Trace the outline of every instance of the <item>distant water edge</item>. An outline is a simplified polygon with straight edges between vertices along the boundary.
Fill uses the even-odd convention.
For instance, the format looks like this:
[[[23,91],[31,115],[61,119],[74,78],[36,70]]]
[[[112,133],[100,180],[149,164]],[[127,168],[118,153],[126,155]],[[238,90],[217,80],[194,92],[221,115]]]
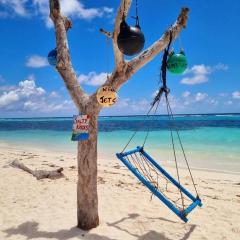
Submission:
[[[115,153],[121,151],[134,131],[139,130],[129,147],[132,148],[142,144],[147,131],[149,129],[149,136],[146,145],[147,150],[158,158],[160,153],[169,159],[172,158],[170,134],[170,130],[177,128],[180,132],[181,137],[185,148],[188,155],[192,156],[192,165],[196,167],[203,168],[221,169],[227,171],[240,171],[240,114],[194,114],[189,115],[174,115],[174,121],[169,120],[168,116],[156,116],[147,118],[144,116],[120,116],[116,117],[104,116],[99,118],[99,150],[100,154],[108,156],[108,158],[115,158]],[[76,152],[76,142],[71,141],[72,118],[6,118],[0,120],[0,142],[12,143],[21,146],[32,146],[46,148],[54,150],[60,150]],[[175,134],[176,147],[179,152],[180,149]]]

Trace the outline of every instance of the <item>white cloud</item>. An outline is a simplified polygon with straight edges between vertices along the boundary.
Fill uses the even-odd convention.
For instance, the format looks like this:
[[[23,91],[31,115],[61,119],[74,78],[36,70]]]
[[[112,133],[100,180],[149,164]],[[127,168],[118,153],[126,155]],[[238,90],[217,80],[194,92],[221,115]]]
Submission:
[[[223,92],[218,94],[220,97],[227,97],[228,95],[228,93]]]
[[[29,111],[39,111],[43,113],[49,113],[61,111],[65,109],[69,109],[73,105],[72,101],[66,100],[61,103],[48,103],[48,102],[43,100],[41,101],[35,101],[29,100],[25,102],[24,101],[23,108],[24,110]]]
[[[21,100],[25,99],[31,96],[37,97],[41,96],[45,94],[45,90],[44,89],[40,87],[36,87],[35,82],[34,80],[26,80],[19,82],[18,88],[17,86],[16,89],[15,89],[4,92],[1,96],[0,94],[0,107],[4,107]]]
[[[209,78],[208,76],[212,73],[216,71],[226,71],[228,68],[228,66],[221,63],[218,64],[213,66],[206,66],[203,64],[199,65],[195,65],[191,68],[187,69],[184,74],[189,74],[193,76],[186,77],[181,80],[182,85],[183,84],[190,85],[194,85],[203,83],[208,82]]]
[[[61,4],[62,14],[66,16],[70,16],[88,20],[90,20],[96,17],[102,17],[105,15],[103,14],[108,14],[113,12],[113,9],[111,8],[106,7],[100,8],[85,8],[85,7],[80,1],[74,0],[62,0]]]
[[[236,91],[232,93],[232,98],[235,99],[240,99],[240,91]]]
[[[152,93],[152,98],[155,98],[157,95],[159,91],[160,90],[157,90]]]
[[[203,64],[198,65],[194,65],[192,68],[188,68],[184,73],[185,74],[194,73],[192,74],[199,75],[206,75],[211,73],[215,71],[220,71],[220,70],[224,71],[228,70],[228,66],[224,64],[220,63],[217,64],[213,66],[207,66]]]
[[[209,103],[214,106],[218,105],[219,101],[213,98],[209,100]]]
[[[25,17],[28,15],[27,10],[25,4],[26,4],[28,0],[0,0],[0,7],[1,5],[6,8],[6,11],[1,14],[4,18],[5,17],[9,15],[9,13],[8,9],[10,9],[10,11],[12,11],[16,14],[20,16]]]
[[[17,15],[22,17],[31,16],[34,12],[41,15],[45,20],[49,27],[49,0],[0,0],[0,4],[4,9],[6,11],[1,11],[1,17],[5,17],[6,15],[11,16],[13,11]],[[61,6],[62,14],[66,16],[90,20],[97,17],[105,17],[108,15],[113,13],[113,9],[105,6],[101,8],[86,8],[82,2],[78,0],[61,0]],[[33,9],[29,9],[30,4]]]
[[[49,97],[54,98],[59,98],[60,97],[59,93],[55,92],[57,91],[52,91],[49,96]]]
[[[227,71],[229,69],[228,65],[222,63],[218,63],[218,64],[212,67],[212,71],[220,71],[218,70]]]
[[[92,86],[99,86],[101,85],[106,81],[107,77],[107,73],[103,72],[102,72],[98,74],[97,73],[93,71],[93,72],[88,73],[87,75],[83,74],[81,74],[78,76],[78,80],[80,83]]]
[[[1,116],[5,117],[3,114],[7,112],[17,113],[21,113],[35,115],[61,113],[66,114],[66,112],[75,112],[73,102],[69,100],[65,100],[61,99],[61,97],[57,91],[53,91],[48,94],[45,89],[36,85],[35,81],[33,76],[29,76],[29,78],[23,81],[20,81],[18,85],[13,88],[15,89],[7,89],[1,94],[0,92],[0,108]]]
[[[132,111],[136,112],[140,112],[147,111],[150,107],[150,102],[145,99],[143,99],[139,101],[135,101],[131,103],[130,107],[132,110]]]
[[[205,75],[210,73],[211,72],[211,68],[210,66],[206,66],[203,64],[199,65],[194,65],[192,68],[188,68],[184,73],[185,74],[192,73],[198,75]]]
[[[196,94],[192,94],[188,91],[186,91],[182,93],[183,103],[183,105],[188,106],[192,106],[196,104],[196,103],[200,103],[201,101],[201,103],[206,102],[208,101],[210,105],[211,104],[216,104],[216,103],[215,99],[210,99],[208,98],[208,94],[206,93],[197,92]],[[180,102],[182,102],[181,100]]]
[[[189,91],[186,91],[182,93],[182,97],[185,98],[189,97],[191,94]]]
[[[233,104],[234,103],[230,100],[229,100],[224,103],[224,104],[228,106]]]
[[[39,55],[34,55],[32,56],[27,59],[26,66],[33,68],[39,68],[44,67],[49,65],[47,59],[45,57],[37,56]]]
[[[12,85],[2,85],[4,86],[0,86],[0,92],[3,92],[4,90],[4,92],[16,89],[16,86]]]
[[[18,101],[19,99],[19,95],[14,91],[9,91],[11,92],[6,93],[8,92],[4,92],[0,97],[0,107],[4,107],[8,105]]]
[[[208,94],[199,92],[195,95],[195,101],[198,102],[202,101],[208,97]]]
[[[182,79],[181,82],[183,84],[189,85],[193,85],[203,83],[208,81],[208,77],[207,77],[204,75],[196,75],[192,77],[187,77]]]
[[[23,17],[27,17],[35,15],[40,15],[45,22],[48,27],[52,27],[52,23],[49,17],[49,0],[0,0],[0,4],[4,9],[4,11],[1,11],[0,17],[12,16],[12,12],[17,15]],[[61,10],[63,15],[69,17],[90,20],[97,17],[107,17],[112,15],[114,9],[104,6],[100,8],[86,8],[83,3],[79,0],[61,0]]]
[[[104,108],[102,112],[102,115],[123,115],[127,114],[131,115],[142,114],[146,114],[150,107],[150,101],[149,101],[146,99],[135,100],[128,98],[123,98],[119,97],[117,100],[116,104],[112,107],[110,108]]]

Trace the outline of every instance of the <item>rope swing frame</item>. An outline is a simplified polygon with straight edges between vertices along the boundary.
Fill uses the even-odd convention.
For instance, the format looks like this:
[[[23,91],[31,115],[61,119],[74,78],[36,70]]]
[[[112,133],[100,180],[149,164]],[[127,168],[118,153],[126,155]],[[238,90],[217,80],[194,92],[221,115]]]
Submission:
[[[139,180],[158,198],[171,210],[181,219],[185,222],[189,221],[188,220],[187,216],[192,210],[198,206],[202,206],[201,200],[198,196],[194,196],[184,187],[177,181],[152,158],[143,148],[139,146],[134,149],[130,151],[122,153],[117,153],[116,155]],[[138,153],[139,153],[142,158],[146,161],[147,160],[150,164],[152,166],[156,169],[164,176],[191,201],[191,203],[187,208],[183,209],[181,209],[178,207],[171,201],[169,199],[165,194],[161,193],[156,186],[149,181],[146,176],[143,176],[140,172],[138,168],[134,167],[134,166],[129,159],[131,155]]]
[[[177,180],[175,179],[158,163],[145,151],[144,147],[150,132],[150,128],[149,126],[142,146],[138,146],[134,149],[129,151],[125,151],[128,146],[135,136],[138,130],[135,131],[121,152],[116,154],[117,158],[123,162],[123,163],[148,189],[182,220],[186,223],[188,220],[187,215],[198,206],[203,206],[197,190],[196,185],[193,178],[183,146],[178,129],[174,124],[171,124],[170,134],[177,176]],[[166,72],[168,55],[172,40],[172,34],[170,31],[170,36],[169,43],[163,54],[161,70],[161,79],[162,85],[159,89],[153,101],[149,110],[145,116],[144,122],[151,116],[155,116],[163,94],[165,97],[166,104],[169,121],[172,123],[174,119],[173,113],[169,101],[168,96],[171,90],[167,87]],[[178,167],[175,143],[173,135],[173,131],[175,131],[187,166],[196,195],[195,196],[181,184]],[[169,186],[174,189],[179,191],[180,195],[177,199],[173,199],[173,196],[169,195],[172,191],[168,190]],[[153,109],[153,115],[150,114]],[[179,203],[180,199],[182,203]],[[165,185],[165,188],[162,186]]]

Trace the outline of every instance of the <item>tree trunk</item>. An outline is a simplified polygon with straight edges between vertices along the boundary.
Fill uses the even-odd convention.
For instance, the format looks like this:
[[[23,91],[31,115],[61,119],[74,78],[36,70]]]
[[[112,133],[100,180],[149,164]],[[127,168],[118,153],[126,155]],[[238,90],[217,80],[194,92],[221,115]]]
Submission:
[[[79,84],[77,77],[73,69],[69,52],[67,36],[67,32],[72,26],[70,20],[61,15],[60,6],[60,0],[49,0],[50,6],[50,16],[53,21],[56,30],[57,56],[57,63],[56,70],[60,73],[71,96],[77,108],[84,114],[89,114],[91,118],[89,131],[90,135],[89,139],[78,143],[78,174],[77,197],[77,207],[78,227],[82,229],[87,230],[95,227],[99,225],[98,208],[97,183],[97,148],[98,116],[101,108],[97,102],[96,97],[97,91],[90,96],[86,94]],[[183,8],[176,21],[163,35],[159,40],[152,44],[149,48],[144,50],[130,61],[125,61],[124,56],[120,51],[117,45],[117,39],[123,14],[126,18],[131,5],[132,0],[121,0],[115,21],[114,31],[112,33],[102,30],[100,31],[113,39],[113,47],[115,59],[115,71],[107,77],[106,82],[101,86],[110,86],[118,90],[129,78],[166,48],[169,43],[171,33],[174,41],[184,27],[185,29],[188,18],[188,8]]]
[[[78,227],[84,230],[88,230],[95,227],[99,226],[98,207],[97,182],[97,145],[98,123],[98,113],[94,115],[91,115],[89,127],[89,139],[85,141],[80,141],[78,144],[78,172],[77,195],[77,209]]]

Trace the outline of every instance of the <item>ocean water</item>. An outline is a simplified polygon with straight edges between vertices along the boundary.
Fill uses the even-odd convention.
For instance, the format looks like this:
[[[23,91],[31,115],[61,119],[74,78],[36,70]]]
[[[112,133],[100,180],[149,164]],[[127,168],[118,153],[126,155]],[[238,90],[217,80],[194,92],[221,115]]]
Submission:
[[[149,129],[149,135],[145,147],[147,151],[164,164],[173,164],[173,155],[170,134],[171,129],[178,129],[180,134],[185,151],[192,167],[214,169],[218,170],[240,172],[240,114],[225,114],[216,115],[176,115],[171,122],[167,116],[157,116],[147,118],[143,116],[109,117],[99,117],[99,143],[98,147],[100,157],[105,156],[109,159],[116,161],[115,152],[121,152],[123,148],[132,135],[134,131],[139,130],[127,149],[134,148],[139,145],[142,145],[148,129]],[[19,146],[25,146],[35,147],[57,151],[76,152],[76,142],[71,141],[72,118],[35,118],[19,119],[21,118],[0,119],[0,142],[12,143]],[[180,146],[177,140],[177,134],[173,132],[174,139],[178,157],[180,164],[184,167],[183,157]]]

